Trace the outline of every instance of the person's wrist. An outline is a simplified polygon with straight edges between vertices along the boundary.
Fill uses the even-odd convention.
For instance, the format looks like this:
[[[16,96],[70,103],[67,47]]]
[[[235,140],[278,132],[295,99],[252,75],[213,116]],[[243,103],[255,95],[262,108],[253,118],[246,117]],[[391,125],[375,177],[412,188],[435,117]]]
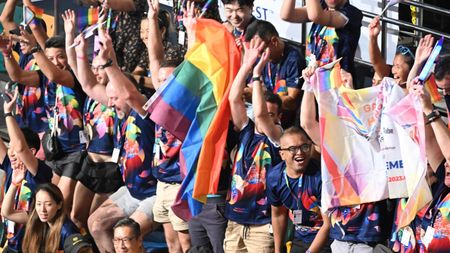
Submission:
[[[17,188],[21,186],[21,182],[18,183],[13,181],[11,183],[13,186],[17,187]]]

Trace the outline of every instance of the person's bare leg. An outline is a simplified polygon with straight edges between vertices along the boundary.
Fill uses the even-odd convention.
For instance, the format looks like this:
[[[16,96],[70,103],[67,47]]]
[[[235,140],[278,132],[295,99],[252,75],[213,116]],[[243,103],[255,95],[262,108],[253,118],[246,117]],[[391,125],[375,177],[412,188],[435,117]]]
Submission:
[[[108,198],[111,194],[104,194],[96,193],[93,199],[91,204],[90,211],[89,213],[91,214],[103,204]]]
[[[183,253],[182,248],[178,238],[178,234],[173,228],[172,224],[169,222],[163,224],[164,232],[165,239],[170,253]]]
[[[110,199],[108,199],[94,212],[89,216],[88,221],[88,226],[90,233],[94,239],[97,246],[100,252],[104,253],[109,252],[114,252],[114,246],[112,241],[113,237],[113,226],[121,219],[125,217],[125,215],[121,209]]]
[[[191,247],[191,242],[189,232],[188,230],[184,231],[179,231],[177,232],[178,236],[178,239],[181,246],[181,248],[183,252],[187,252]]]
[[[73,206],[71,214],[71,219],[80,230],[81,233],[84,234],[88,231],[87,223],[88,217],[89,217],[91,204],[94,198],[95,193],[94,193],[86,187],[80,182],[76,182],[75,191],[73,199]]]
[[[70,178],[65,176],[61,176],[60,181],[59,179],[58,186],[59,188],[63,194],[65,207],[66,207],[66,213],[70,215],[72,207],[74,190],[75,190],[76,181]]]

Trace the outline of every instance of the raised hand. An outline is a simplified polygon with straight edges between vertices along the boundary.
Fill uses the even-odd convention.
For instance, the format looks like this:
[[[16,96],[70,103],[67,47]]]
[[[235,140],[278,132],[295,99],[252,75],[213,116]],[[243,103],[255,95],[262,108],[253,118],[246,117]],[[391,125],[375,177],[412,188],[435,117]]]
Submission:
[[[4,101],[4,112],[7,113],[13,112],[16,106],[16,102],[18,97],[18,87],[16,87],[15,91],[14,89],[14,94],[11,94],[6,91],[5,90],[6,96],[8,96],[12,99],[8,102]]]
[[[243,66],[244,66],[251,69],[259,57],[265,45],[264,41],[257,41],[254,39],[252,39],[249,44],[245,44],[245,52],[243,62]]]
[[[19,162],[17,166],[14,166],[11,179],[12,184],[17,186],[20,185],[25,177],[25,174],[27,170],[22,162]]]
[[[75,39],[74,42],[77,46],[75,48],[77,55],[78,56],[84,56],[86,54],[87,50],[87,44],[85,42],[85,38],[84,40],[83,34],[79,34]]]
[[[424,111],[431,111],[433,108],[430,95],[424,87],[420,82],[418,78],[419,77],[415,77],[411,82],[409,86],[409,92],[413,94],[418,97],[419,97],[421,103]]]
[[[148,11],[147,16],[149,19],[154,18],[158,19],[157,18],[159,13],[159,1],[157,0],[147,0],[148,5],[149,7]]]
[[[429,34],[420,39],[419,45],[418,46],[416,50],[415,61],[419,63],[423,63],[427,60],[431,53],[433,49],[434,45],[434,40],[433,36]]]
[[[66,34],[75,34],[76,18],[76,15],[74,11],[69,9],[65,11],[61,16],[64,22],[64,30]]]
[[[183,9],[183,24],[186,28],[186,30],[188,33],[193,30],[197,21],[196,22],[197,17],[195,15],[195,2],[193,1],[187,1],[186,8]]]
[[[270,54],[270,50],[267,46],[266,48],[262,54],[261,53],[261,57],[257,65],[254,67],[253,72],[253,76],[261,76],[261,74],[265,65],[268,63]]]
[[[380,19],[379,21],[379,16],[375,16],[369,24],[368,29],[369,27],[369,37],[374,38],[378,37],[379,34],[381,30]]]

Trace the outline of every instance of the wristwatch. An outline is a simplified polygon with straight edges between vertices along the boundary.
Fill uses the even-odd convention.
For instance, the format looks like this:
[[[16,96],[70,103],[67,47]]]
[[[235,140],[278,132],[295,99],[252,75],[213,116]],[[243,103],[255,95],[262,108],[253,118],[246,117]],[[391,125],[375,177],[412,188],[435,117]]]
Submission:
[[[113,65],[113,63],[112,59],[110,59],[104,64],[97,67],[100,69],[104,69]]]
[[[434,109],[430,114],[426,115],[426,116],[427,123],[425,124],[429,124],[440,118],[441,116],[438,110],[436,109]]]
[[[30,51],[30,54],[33,54],[37,52],[42,51],[41,47],[40,47],[38,43],[37,45],[33,47]]]
[[[7,112],[3,114],[5,115],[4,116],[5,118],[9,116],[13,117],[15,116],[11,113],[13,112]]]
[[[261,83],[262,79],[261,76],[253,76],[252,78],[252,82],[256,81],[260,81]]]

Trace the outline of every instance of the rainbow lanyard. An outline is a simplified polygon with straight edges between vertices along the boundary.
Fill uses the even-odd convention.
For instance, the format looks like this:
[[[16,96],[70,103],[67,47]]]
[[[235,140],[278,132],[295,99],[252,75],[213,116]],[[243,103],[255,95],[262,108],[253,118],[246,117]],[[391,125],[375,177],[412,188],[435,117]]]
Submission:
[[[298,195],[296,196],[293,190],[290,185],[286,172],[286,168],[283,172],[283,175],[285,179],[285,182],[289,190],[291,195],[296,201],[297,206],[297,210],[301,210],[300,205],[301,196],[302,190],[302,182],[303,176],[300,176],[298,179]]]
[[[280,64],[279,62],[276,66],[276,72],[274,77],[272,74],[272,63],[269,62],[268,70],[268,74],[271,88],[274,89],[279,79],[280,68]]]

